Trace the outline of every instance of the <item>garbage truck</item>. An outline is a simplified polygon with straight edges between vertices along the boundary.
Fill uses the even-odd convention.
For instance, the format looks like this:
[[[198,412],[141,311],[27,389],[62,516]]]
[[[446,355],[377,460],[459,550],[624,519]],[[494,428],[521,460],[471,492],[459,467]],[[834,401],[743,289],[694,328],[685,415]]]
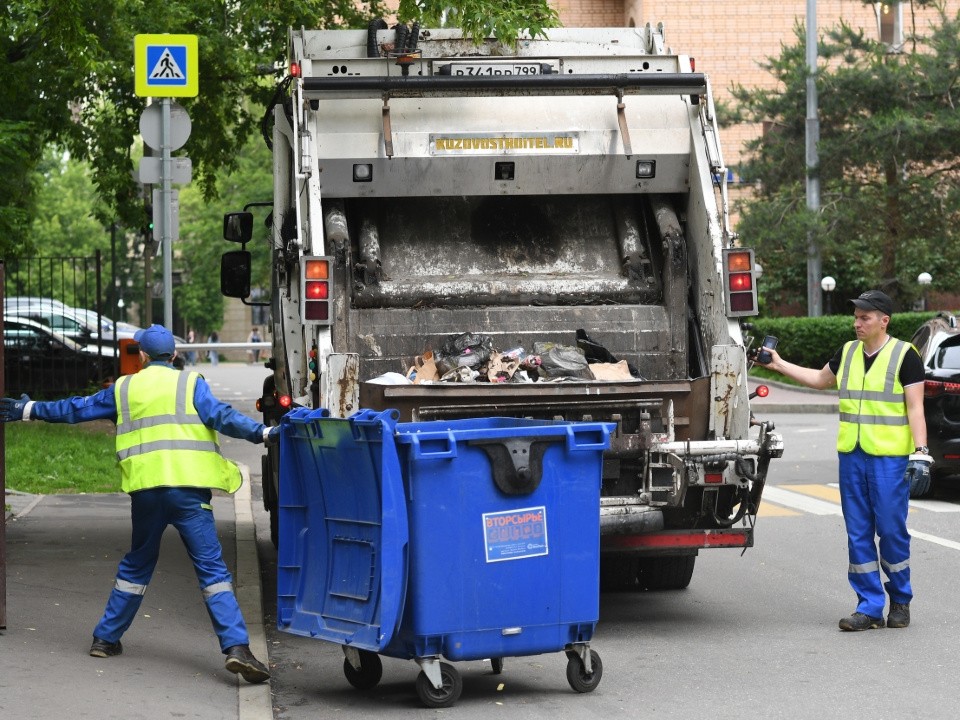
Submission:
[[[477,43],[454,29],[388,28],[382,21],[365,30],[291,30],[288,74],[279,84],[261,127],[273,159],[273,198],[258,198],[224,216],[224,238],[241,246],[221,257],[221,290],[228,296],[269,305],[273,349],[259,407],[269,425],[293,407],[323,408],[337,418],[365,410],[396,409],[401,421],[504,417],[617,423],[604,459],[600,507],[583,507],[582,513],[600,513],[602,588],[686,588],[701,548],[750,548],[769,464],[784,448],[775,426],[752,415],[747,380],[750,357],[749,317],[757,314],[757,265],[729,227],[727,179],[709,78],[690,59],[667,48],[663,27],[550,29],[544,37],[522,37],[509,45],[494,38]],[[270,448],[263,460],[263,491],[276,539],[279,451]],[[545,348],[583,354],[587,366],[544,374]],[[472,342],[509,369],[496,375],[463,362]],[[252,242],[268,245],[270,270],[253,266]],[[442,354],[464,337],[450,371],[440,373]]]

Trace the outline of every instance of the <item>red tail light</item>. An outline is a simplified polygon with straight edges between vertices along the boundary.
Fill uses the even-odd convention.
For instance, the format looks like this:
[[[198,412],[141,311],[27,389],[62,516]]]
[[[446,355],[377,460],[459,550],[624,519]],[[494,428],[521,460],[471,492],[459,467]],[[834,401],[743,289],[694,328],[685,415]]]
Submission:
[[[928,398],[937,397],[944,394],[960,395],[960,383],[956,382],[946,382],[942,381],[926,380],[924,386],[924,396]]]
[[[280,405],[284,408],[289,408],[292,403],[292,398],[287,395],[281,395],[278,399]]]
[[[717,484],[722,483],[723,477],[721,473],[706,473],[704,479],[705,483],[712,484]]]
[[[769,394],[769,390],[768,386],[764,385],[758,385],[755,390],[757,397],[767,397]]]

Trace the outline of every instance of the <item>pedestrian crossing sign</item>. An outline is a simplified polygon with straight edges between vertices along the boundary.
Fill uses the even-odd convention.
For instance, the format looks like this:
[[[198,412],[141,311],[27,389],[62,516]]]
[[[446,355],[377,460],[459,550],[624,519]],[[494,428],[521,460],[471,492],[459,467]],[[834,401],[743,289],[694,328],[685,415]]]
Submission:
[[[198,93],[198,41],[196,35],[152,34],[140,34],[135,36],[135,91],[138,96],[151,97],[195,97]]]

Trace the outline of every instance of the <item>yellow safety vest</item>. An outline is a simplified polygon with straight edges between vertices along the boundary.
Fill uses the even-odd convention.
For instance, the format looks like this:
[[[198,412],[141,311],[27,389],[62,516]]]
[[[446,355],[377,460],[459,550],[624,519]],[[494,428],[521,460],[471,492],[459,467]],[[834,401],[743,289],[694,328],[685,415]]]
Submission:
[[[899,378],[899,371],[909,347],[908,343],[891,338],[876,355],[869,372],[865,372],[861,341],[850,341],[843,346],[838,377],[840,424],[837,443],[838,452],[851,452],[858,444],[868,454],[878,456],[905,456],[913,451],[913,440],[908,421],[904,390]]]
[[[151,365],[136,374],[120,377],[114,386],[117,414],[116,451],[121,470],[122,490],[128,493],[161,486],[199,487],[223,490],[230,493],[236,492],[242,481],[239,468],[221,455],[217,432],[203,424],[193,403],[194,391],[199,374],[195,372],[177,371],[164,366]]]

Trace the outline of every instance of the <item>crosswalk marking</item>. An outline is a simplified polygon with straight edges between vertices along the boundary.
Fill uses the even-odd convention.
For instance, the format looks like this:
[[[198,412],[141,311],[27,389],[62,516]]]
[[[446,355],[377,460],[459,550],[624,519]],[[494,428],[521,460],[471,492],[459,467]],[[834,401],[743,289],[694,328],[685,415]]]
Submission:
[[[798,511],[792,510],[786,507],[767,502],[765,497],[760,506],[757,516],[761,518],[768,517],[784,517],[797,516],[803,514]]]
[[[809,484],[799,484],[780,487],[786,487],[790,490],[833,502],[837,504],[841,503],[839,488],[836,484],[827,485]]]
[[[791,509],[818,515],[841,515],[839,486],[836,482],[824,485],[816,484],[795,484],[776,486],[767,485],[764,489],[760,516],[786,516],[794,513],[783,513],[782,509]],[[910,500],[910,512],[918,510],[939,513],[960,513],[960,504],[952,503],[939,500]]]
[[[839,504],[826,501],[776,486],[765,486],[761,506],[767,499],[777,504],[812,514],[824,516],[841,514],[841,509]],[[797,486],[789,486],[792,488]]]
[[[960,543],[926,533],[911,529],[909,529],[910,535],[914,538],[920,539],[952,549],[956,550],[960,550]]]
[[[928,511],[940,513],[956,513],[960,512],[960,505],[933,500],[911,500],[910,503],[911,510],[917,508]]]
[[[823,516],[842,516],[838,483],[831,483],[827,485],[803,484],[765,487],[758,516],[763,517],[789,516],[805,513]],[[941,513],[960,512],[960,505],[938,500],[910,500],[910,511],[927,511]],[[951,540],[910,528],[909,533],[913,538],[939,545],[946,548],[960,551],[960,542]]]

